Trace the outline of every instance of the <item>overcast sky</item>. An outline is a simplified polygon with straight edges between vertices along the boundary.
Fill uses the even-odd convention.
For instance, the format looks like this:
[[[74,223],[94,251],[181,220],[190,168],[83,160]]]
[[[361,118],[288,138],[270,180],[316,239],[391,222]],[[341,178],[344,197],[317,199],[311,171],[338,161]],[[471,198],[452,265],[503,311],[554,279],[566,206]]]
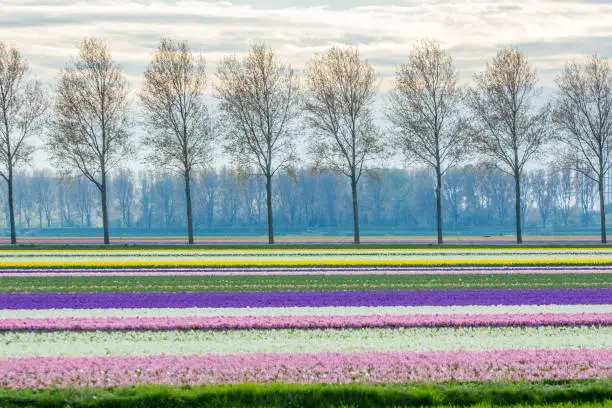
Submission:
[[[381,91],[388,89],[395,68],[404,61],[415,40],[423,38],[437,39],[451,52],[460,71],[463,85],[468,85],[472,74],[483,69],[485,64],[500,47],[514,46],[526,52],[539,75],[541,85],[548,94],[554,85],[554,79],[566,61],[595,53],[610,58],[612,54],[612,0],[571,1],[567,0],[496,1],[492,0],[459,1],[373,0],[285,0],[204,2],[176,0],[156,1],[132,1],[0,0],[0,40],[17,47],[30,63],[32,74],[52,87],[59,71],[76,52],[76,44],[86,36],[102,38],[110,45],[111,53],[124,69],[135,89],[139,86],[139,77],[162,35],[188,40],[191,46],[206,57],[211,78],[218,60],[225,55],[244,52],[253,41],[267,41],[284,60],[300,70],[313,53],[321,52],[333,45],[357,45],[362,56],[373,65],[381,79]],[[35,166],[44,166],[46,161],[44,154],[37,153]]]

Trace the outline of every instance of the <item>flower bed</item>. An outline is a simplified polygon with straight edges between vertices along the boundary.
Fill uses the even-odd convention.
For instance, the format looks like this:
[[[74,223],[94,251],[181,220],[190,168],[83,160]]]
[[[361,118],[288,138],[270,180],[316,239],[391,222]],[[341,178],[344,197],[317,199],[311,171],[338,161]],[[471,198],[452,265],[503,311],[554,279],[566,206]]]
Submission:
[[[199,250],[123,251],[83,251],[71,253],[50,250],[36,256],[27,251],[0,252],[0,345],[0,383],[4,388],[117,387],[138,385],[265,384],[465,382],[588,380],[607,379],[612,375],[612,252],[607,249],[477,249],[469,250],[301,250],[203,251]]]

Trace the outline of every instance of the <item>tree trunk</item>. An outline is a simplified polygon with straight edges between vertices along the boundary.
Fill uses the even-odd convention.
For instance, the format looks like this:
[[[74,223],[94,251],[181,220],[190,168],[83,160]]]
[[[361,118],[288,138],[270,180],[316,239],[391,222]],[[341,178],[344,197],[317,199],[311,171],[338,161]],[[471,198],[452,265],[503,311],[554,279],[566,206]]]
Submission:
[[[354,176],[351,180],[352,198],[353,209],[354,227],[354,244],[360,244],[359,220],[358,208],[357,195],[357,183]]]
[[[272,198],[271,175],[266,175],[266,182],[267,204],[267,211],[268,233],[268,244],[274,244],[274,234],[273,217]]]
[[[16,238],[15,220],[14,211],[13,184],[13,178],[12,169],[9,165],[8,174],[8,191],[9,211],[10,233],[11,240],[11,244],[14,245],[17,243]]]
[[[520,173],[517,171],[514,172],[515,186],[515,203],[516,225],[516,240],[517,244],[522,244],[523,240],[522,239],[522,226],[521,221],[522,217],[521,210],[521,196],[520,177]]]
[[[102,182],[100,192],[101,192],[102,214],[103,228],[104,240],[104,244],[106,245],[110,244],[109,236],[108,217],[107,202],[106,179],[106,175],[102,173]]]
[[[437,185],[436,186],[436,202],[437,224],[437,243],[442,245],[443,241],[443,235],[442,214],[441,190],[442,187],[441,184],[442,183],[441,176],[441,172],[439,168],[436,168]]]
[[[607,243],[607,239],[605,219],[605,206],[604,189],[604,185],[603,178],[604,177],[600,176],[598,181],[598,185],[600,202],[600,212],[601,234],[601,241],[603,244]]]
[[[185,182],[186,203],[187,217],[188,241],[190,245],[194,243],[193,230],[192,204],[191,200],[190,183],[190,176],[188,172],[184,176]]]

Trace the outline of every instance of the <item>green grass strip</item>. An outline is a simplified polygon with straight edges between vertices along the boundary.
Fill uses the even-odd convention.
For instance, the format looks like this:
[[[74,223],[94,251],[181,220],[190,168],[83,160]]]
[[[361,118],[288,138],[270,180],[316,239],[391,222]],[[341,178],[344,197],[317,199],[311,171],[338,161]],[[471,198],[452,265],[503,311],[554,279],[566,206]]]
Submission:
[[[595,289],[612,287],[612,274],[531,274],[509,275],[492,274],[484,275],[468,275],[317,275],[271,276],[151,276],[49,277],[3,277],[0,281],[0,293],[60,293],[83,292],[101,293],[108,292],[197,292],[308,291],[367,290],[449,290],[472,289]]]
[[[0,406],[9,408],[18,407],[97,407],[129,408],[136,407],[158,408],[191,407],[405,407],[412,406],[435,407],[462,406],[555,406],[571,407],[587,405],[592,407],[609,406],[612,402],[612,389],[609,382],[603,381],[576,381],[533,383],[475,383],[388,385],[253,385],[188,387],[150,386],[109,389],[56,389],[35,391],[29,390],[0,390]]]

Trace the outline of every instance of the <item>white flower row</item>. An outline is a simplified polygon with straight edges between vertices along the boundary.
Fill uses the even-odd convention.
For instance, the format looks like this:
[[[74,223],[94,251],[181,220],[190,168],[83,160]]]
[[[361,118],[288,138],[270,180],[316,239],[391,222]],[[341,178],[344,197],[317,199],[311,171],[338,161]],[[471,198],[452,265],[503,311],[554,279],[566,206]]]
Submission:
[[[73,317],[77,318],[96,317],[178,317],[201,316],[217,317],[226,316],[335,316],[386,315],[435,314],[522,314],[545,313],[612,313],[612,305],[521,305],[517,306],[408,306],[386,307],[273,307],[251,308],[145,308],[135,309],[131,308],[119,309],[54,309],[32,310],[16,310],[0,309],[0,319],[31,318],[66,318]]]
[[[360,352],[365,351],[413,351],[417,352],[462,350],[473,351],[516,349],[577,349],[581,348],[598,349],[609,348],[612,344],[612,327],[546,327],[521,328],[468,328],[321,330],[253,330],[220,332],[202,331],[132,332],[49,332],[37,333],[27,332],[5,333],[0,335],[0,358],[40,356],[56,356],[151,355],[165,354],[178,355],[208,354],[277,353]]]

